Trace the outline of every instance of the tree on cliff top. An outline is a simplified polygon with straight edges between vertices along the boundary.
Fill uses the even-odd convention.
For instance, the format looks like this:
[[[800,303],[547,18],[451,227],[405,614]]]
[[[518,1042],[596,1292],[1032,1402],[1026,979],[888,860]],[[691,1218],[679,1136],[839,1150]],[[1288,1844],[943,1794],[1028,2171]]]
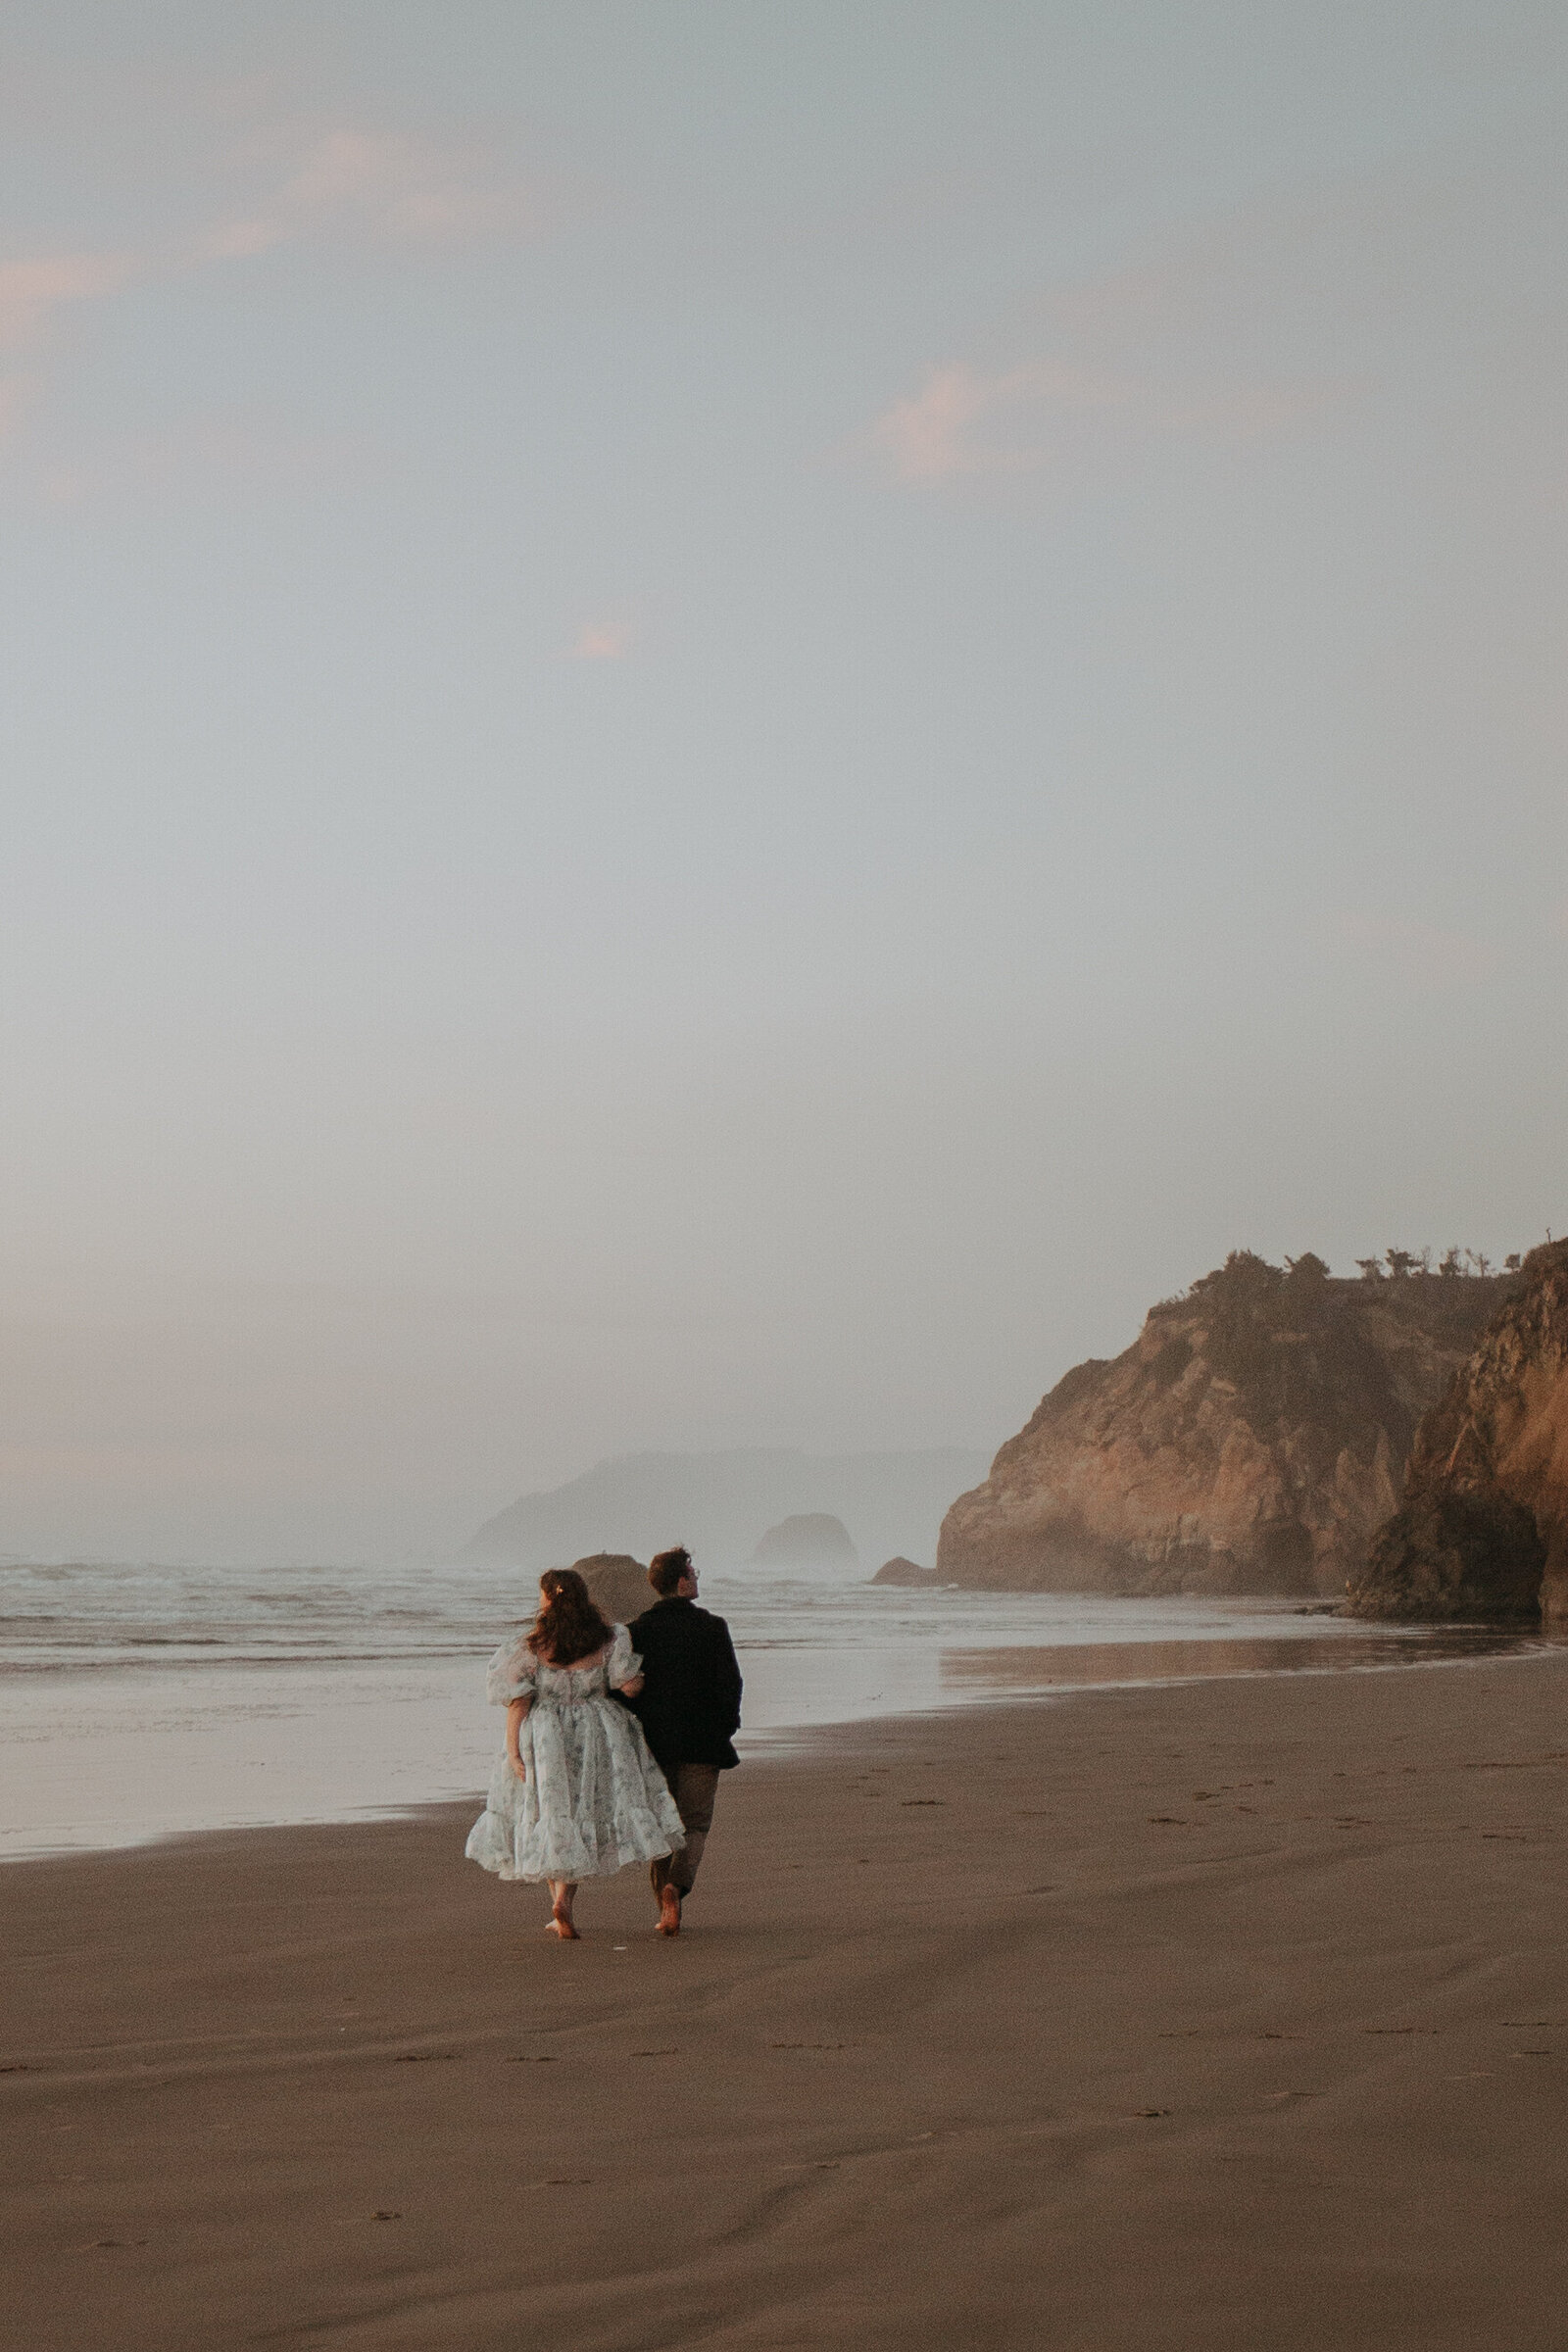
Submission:
[[[1231,1250],[1222,1266],[1198,1279],[1190,1288],[1193,1297],[1219,1292],[1234,1297],[1265,1297],[1284,1280],[1283,1270],[1250,1250]]]

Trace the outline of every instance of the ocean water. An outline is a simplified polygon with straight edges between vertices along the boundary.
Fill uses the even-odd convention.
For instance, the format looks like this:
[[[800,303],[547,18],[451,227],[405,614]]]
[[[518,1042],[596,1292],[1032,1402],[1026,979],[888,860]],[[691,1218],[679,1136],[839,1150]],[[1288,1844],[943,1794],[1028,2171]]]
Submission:
[[[531,1615],[534,1580],[501,1569],[196,1568],[100,1564],[0,1566],[0,1859],[116,1846],[184,1832],[383,1814],[482,1789],[499,1737],[500,1717],[483,1704],[483,1662],[500,1640]],[[749,1569],[704,1575],[702,1601],[730,1619],[746,1680],[744,1748],[802,1735],[819,1724],[1117,1685],[1224,1675],[1408,1665],[1519,1641],[1365,1626],[1274,1602],[910,1592],[830,1574],[785,1576]]]

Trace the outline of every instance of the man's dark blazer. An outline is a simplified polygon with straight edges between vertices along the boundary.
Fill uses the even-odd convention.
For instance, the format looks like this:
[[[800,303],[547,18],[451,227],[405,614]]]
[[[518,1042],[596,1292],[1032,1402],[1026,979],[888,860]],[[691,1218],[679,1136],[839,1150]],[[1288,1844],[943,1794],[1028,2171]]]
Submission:
[[[726,1769],[739,1763],[731,1738],[739,1726],[743,1683],[726,1622],[686,1597],[663,1597],[628,1627],[634,1650],[641,1655],[644,1689],[630,1704],[639,1718],[653,1755],[666,1775],[679,1763],[703,1763]]]

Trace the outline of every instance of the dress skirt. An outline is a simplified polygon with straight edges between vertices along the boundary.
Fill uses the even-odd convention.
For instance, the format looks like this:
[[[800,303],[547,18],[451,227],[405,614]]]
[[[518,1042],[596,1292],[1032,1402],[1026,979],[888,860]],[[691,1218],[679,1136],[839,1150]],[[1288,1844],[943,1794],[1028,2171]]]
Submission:
[[[606,1694],[560,1697],[541,1688],[519,1731],[519,1751],[527,1777],[519,1782],[503,1751],[492,1776],[486,1807],[468,1836],[466,1856],[504,1880],[582,1882],[669,1855],[685,1842],[679,1814],[636,1718]],[[541,1685],[557,1679],[542,1673]]]

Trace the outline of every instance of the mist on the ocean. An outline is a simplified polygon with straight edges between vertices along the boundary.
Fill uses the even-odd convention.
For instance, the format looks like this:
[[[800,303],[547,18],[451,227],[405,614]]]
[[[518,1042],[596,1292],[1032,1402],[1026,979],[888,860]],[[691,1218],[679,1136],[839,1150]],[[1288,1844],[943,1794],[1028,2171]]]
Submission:
[[[1136,10],[1127,41],[1009,9],[982,41],[968,10],[915,5],[891,43],[854,13],[739,11],[688,37],[646,9],[476,11],[473,39],[396,0],[368,47],[341,10],[191,14],[25,1],[9,13],[0,316],[7,811],[2,1550],[14,1557],[438,1558],[514,1498],[637,1450],[993,1448],[1069,1363],[1125,1347],[1146,1309],[1240,1247],[1350,1261],[1398,1238],[1502,1249],[1549,1224],[1565,1142],[1561,1044],[1561,20],[1545,9]]]

